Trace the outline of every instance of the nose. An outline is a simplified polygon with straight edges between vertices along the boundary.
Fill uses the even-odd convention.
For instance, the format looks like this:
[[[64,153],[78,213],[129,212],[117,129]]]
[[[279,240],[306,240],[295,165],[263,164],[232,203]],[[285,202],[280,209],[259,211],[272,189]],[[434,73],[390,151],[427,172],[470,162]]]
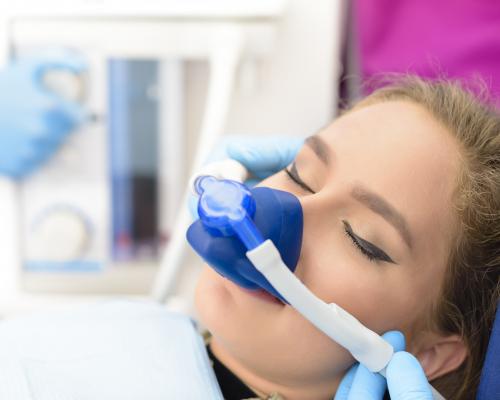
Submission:
[[[326,246],[325,241],[329,240],[327,236],[329,221],[332,221],[331,217],[337,208],[333,203],[331,198],[318,194],[313,195],[301,196],[298,198],[302,208],[303,218],[303,235],[298,264],[295,272],[300,279],[307,279],[308,269],[314,265],[318,258],[318,253]]]
[[[299,201],[301,205],[303,214],[304,224],[313,227],[318,224],[321,224],[322,219],[324,219],[325,215],[323,202],[319,195],[309,195],[305,196],[300,196]]]

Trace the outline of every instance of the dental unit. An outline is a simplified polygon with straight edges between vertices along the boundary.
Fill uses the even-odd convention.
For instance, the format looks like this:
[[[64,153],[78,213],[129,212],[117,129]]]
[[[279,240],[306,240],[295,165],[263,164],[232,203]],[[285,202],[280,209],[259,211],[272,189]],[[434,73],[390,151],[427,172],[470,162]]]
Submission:
[[[235,160],[224,160],[207,166],[189,182],[194,193],[198,198],[198,220],[191,225],[187,233],[187,239],[196,252],[215,270],[241,287],[254,290],[263,289],[291,306],[323,333],[350,352],[355,359],[373,372],[385,376],[385,370],[394,353],[394,348],[379,335],[366,327],[350,313],[334,303],[327,304],[312,293],[294,274],[300,253],[302,240],[303,220],[302,210],[299,200],[291,193],[264,187],[250,189],[242,183],[248,176],[246,169]],[[444,399],[432,386],[434,400]]]

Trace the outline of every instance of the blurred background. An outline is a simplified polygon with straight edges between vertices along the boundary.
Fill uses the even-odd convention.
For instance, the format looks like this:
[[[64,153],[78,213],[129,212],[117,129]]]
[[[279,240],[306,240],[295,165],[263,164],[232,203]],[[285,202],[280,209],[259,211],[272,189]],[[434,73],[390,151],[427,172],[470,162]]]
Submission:
[[[86,116],[40,166],[19,178],[5,177],[0,185],[0,314],[5,315],[111,295],[149,296],[164,253],[168,248],[176,218],[182,208],[182,195],[197,152],[203,159],[222,135],[235,133],[257,135],[281,134],[308,135],[329,122],[335,114],[338,95],[336,86],[341,72],[344,2],[319,0],[313,6],[304,0],[284,1],[75,1],[19,2],[14,6],[4,6],[0,24],[0,58],[3,66],[23,61],[36,62],[75,58],[85,65],[77,72],[64,68],[40,68],[25,80],[39,80],[40,90],[52,92],[85,110]],[[189,293],[196,272],[191,272],[184,279]],[[23,119],[21,108],[15,118]]]
[[[500,5],[493,1],[454,1],[330,0],[183,0],[60,0],[36,1],[22,0],[10,5],[0,5],[0,226],[0,316],[110,296],[137,296],[168,300],[173,308],[187,309],[200,264],[184,246],[184,229],[187,218],[185,189],[188,178],[226,134],[309,136],[334,119],[340,107],[375,87],[373,78],[388,73],[413,73],[430,78],[445,77],[482,80],[493,102],[498,102],[500,90]]]

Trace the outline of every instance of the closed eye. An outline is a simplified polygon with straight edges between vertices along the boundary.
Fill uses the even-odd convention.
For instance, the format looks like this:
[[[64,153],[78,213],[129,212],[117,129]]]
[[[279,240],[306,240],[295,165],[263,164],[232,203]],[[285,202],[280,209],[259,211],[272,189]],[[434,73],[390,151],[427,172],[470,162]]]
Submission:
[[[381,261],[391,263],[395,263],[385,252],[376,246],[369,242],[356,235],[353,231],[351,225],[346,221],[342,221],[344,225],[344,229],[346,234],[358,250],[366,257],[372,262],[377,261]]]
[[[300,177],[296,168],[295,162],[291,165],[290,170],[289,170],[285,168],[284,170],[289,179],[304,190],[312,194],[313,194],[317,193],[311,189]]]

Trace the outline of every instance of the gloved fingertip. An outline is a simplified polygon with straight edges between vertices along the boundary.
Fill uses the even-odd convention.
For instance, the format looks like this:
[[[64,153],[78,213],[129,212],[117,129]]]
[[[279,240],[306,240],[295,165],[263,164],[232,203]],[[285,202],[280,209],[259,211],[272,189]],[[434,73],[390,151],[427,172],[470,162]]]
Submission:
[[[27,161],[23,161],[25,162],[20,163],[10,170],[8,174],[9,174],[10,178],[19,181],[23,179],[27,176],[29,175],[36,169],[37,165],[33,162]]]
[[[341,381],[337,390],[334,400],[347,400],[349,395],[350,390],[359,364],[356,364],[352,366],[344,376]]]
[[[356,372],[348,399],[353,400],[361,399],[368,400],[381,400],[386,389],[386,380],[379,374],[372,372],[362,365],[360,365]]]
[[[429,383],[421,366],[417,359],[412,354],[402,351],[394,354],[392,359],[387,368],[387,376],[388,388],[392,399],[404,398],[410,400],[432,400],[433,398]]]
[[[19,60],[28,64],[29,64],[34,75],[41,77],[46,72],[51,69],[62,70],[66,70],[76,74],[79,74],[87,69],[87,64],[81,54],[73,50],[65,48],[55,48],[47,50],[40,54],[37,54],[30,59],[26,60]]]
[[[226,148],[226,151],[229,157],[246,165],[250,162],[252,162],[252,154],[248,147],[243,145],[239,143],[229,143]]]
[[[420,376],[426,376],[422,369],[421,365],[414,355],[405,351],[399,351],[394,354],[391,362],[388,367],[388,374],[390,369],[391,373],[394,369],[401,370],[406,370],[415,372],[419,372]]]
[[[242,145],[238,142],[232,142],[226,139],[227,140],[221,141],[223,143],[220,145],[225,146],[228,155],[236,154],[235,155],[239,154],[244,146],[240,146]]]
[[[188,204],[187,205],[191,216],[193,221],[199,218],[198,209],[198,199],[196,196],[192,195],[191,195],[188,200]]]
[[[89,112],[83,107],[80,104],[62,99],[58,99],[53,106],[51,111],[46,114],[49,118],[50,130],[54,132],[58,132],[58,136],[65,136],[71,132],[80,125],[90,118]]]
[[[405,338],[403,333],[399,331],[393,330],[395,331],[391,331],[387,332],[382,336],[385,340],[391,344],[394,349],[395,352],[401,351],[405,350]]]
[[[259,179],[249,179],[245,181],[245,184],[251,188],[255,186],[259,183]]]
[[[296,153],[304,144],[305,142],[305,139],[301,137],[290,137],[290,148],[294,149]]]

